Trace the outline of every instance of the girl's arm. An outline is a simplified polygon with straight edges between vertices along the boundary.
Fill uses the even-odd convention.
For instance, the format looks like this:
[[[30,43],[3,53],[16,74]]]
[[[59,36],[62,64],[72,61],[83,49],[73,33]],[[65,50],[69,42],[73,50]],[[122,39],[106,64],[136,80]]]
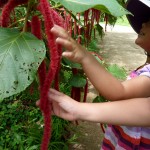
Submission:
[[[99,93],[107,99],[112,101],[115,100],[120,100],[139,97],[149,97],[150,95],[149,88],[150,90],[150,79],[147,77],[139,77],[130,82],[131,81],[124,82],[123,84],[115,78],[102,67],[99,62],[95,59],[93,55],[92,55],[83,47],[75,42],[68,34],[64,29],[58,26],[54,26],[51,31],[56,37],[56,42],[66,48],[66,52],[63,52],[63,56],[71,60],[72,61],[79,63],[82,65],[84,71],[91,82],[94,86],[99,92]]]
[[[95,122],[100,122],[115,125],[135,126],[150,126],[150,116],[149,118],[150,112],[150,98],[134,98],[136,99],[131,99],[118,101],[101,103],[82,103],[80,109],[79,109],[77,114],[79,119],[84,120]]]
[[[134,78],[131,80],[127,80],[123,82],[121,82],[118,80],[113,76],[104,68],[100,64],[88,51],[86,56],[81,63],[84,71],[88,77],[91,82],[99,92],[99,93],[107,99],[111,101],[129,99],[131,98],[150,97],[150,91],[149,93],[150,85],[150,78],[145,76],[141,76]]]
[[[115,125],[138,126],[150,126],[150,98],[138,98],[126,100],[110,102],[98,103],[81,103],[76,101],[72,99],[68,96],[53,89],[50,89],[49,96],[49,100],[52,101],[54,114],[64,119],[71,120],[84,120],[93,122],[97,122]]]

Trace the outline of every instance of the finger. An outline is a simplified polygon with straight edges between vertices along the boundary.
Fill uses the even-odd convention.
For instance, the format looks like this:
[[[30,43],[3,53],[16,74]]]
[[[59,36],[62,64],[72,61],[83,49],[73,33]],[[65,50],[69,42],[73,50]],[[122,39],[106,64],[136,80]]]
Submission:
[[[57,94],[56,92],[56,94],[50,91],[49,90],[48,97],[49,101],[54,101],[58,103],[60,103],[62,99],[62,96],[64,95]]]
[[[75,43],[76,42],[73,42],[67,39],[64,39],[59,37],[56,39],[56,43],[61,45],[67,49],[68,50],[73,51],[75,46],[74,47]]]
[[[51,114],[52,115],[56,115],[53,108],[52,107]]]
[[[73,39],[72,38],[65,29],[57,25],[53,25],[55,26],[51,29],[51,32],[57,37],[59,37],[67,40],[71,42],[74,42],[75,44],[75,40]]]
[[[51,31],[54,35],[59,37],[66,38],[66,40],[69,36],[69,35],[66,30],[65,31],[62,27],[55,25],[54,26],[51,30]]]
[[[36,103],[36,107],[37,105],[39,108],[40,104],[40,100],[39,99]]]
[[[64,94],[54,89],[50,88],[49,91],[49,93],[55,94],[61,96]]]
[[[61,108],[60,107],[57,102],[53,101],[52,104],[52,111],[54,115],[58,115]]]
[[[67,58],[72,58],[73,57],[73,53],[71,52],[63,52],[62,55],[63,56]]]

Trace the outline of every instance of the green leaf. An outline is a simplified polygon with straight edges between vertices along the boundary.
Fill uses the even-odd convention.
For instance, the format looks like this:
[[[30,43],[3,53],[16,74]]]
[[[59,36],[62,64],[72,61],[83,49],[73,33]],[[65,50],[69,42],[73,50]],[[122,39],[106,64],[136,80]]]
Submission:
[[[84,87],[86,85],[86,81],[85,77],[82,76],[78,74],[77,75],[73,75],[70,79],[70,82],[69,82],[71,86],[76,87]]]
[[[102,96],[98,96],[93,99],[93,103],[106,102],[108,101],[103,97]]]
[[[38,149],[38,145],[34,145],[28,148],[26,149],[29,150],[37,150]]]
[[[71,62],[69,59],[63,58],[63,60],[66,66],[73,68],[80,69],[82,69],[81,65],[79,63]]]
[[[108,71],[114,76],[119,79],[125,79],[127,77],[127,73],[126,73],[125,69],[120,67],[115,64],[111,65],[110,64],[107,68]]]
[[[20,33],[18,30],[5,28],[0,28],[0,82],[1,80],[0,89],[0,98],[1,100],[12,95],[19,93],[27,88],[32,82],[33,81],[38,68],[45,56],[46,49],[43,41],[37,39],[36,37],[29,33]]]
[[[101,25],[97,24],[96,23],[96,28],[98,32],[100,37],[102,38],[104,34],[103,27]]]
[[[94,8],[100,10],[104,12],[112,15],[116,17],[121,16],[127,14],[132,14],[124,8],[115,0],[59,0],[60,3],[69,10],[70,10],[74,13],[83,12],[88,9],[90,8]]]

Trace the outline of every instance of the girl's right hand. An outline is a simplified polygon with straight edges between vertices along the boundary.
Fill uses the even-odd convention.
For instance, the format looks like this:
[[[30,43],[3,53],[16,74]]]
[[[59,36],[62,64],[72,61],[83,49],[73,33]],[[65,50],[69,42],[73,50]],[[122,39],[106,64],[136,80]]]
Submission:
[[[63,52],[62,56],[63,56],[74,62],[76,62],[82,64],[86,58],[87,54],[88,56],[88,51],[74,40],[72,39],[66,30],[65,30],[61,27],[57,25],[53,25],[55,26],[51,29],[51,31],[56,37],[56,43],[61,45],[67,49],[65,50],[67,51]]]

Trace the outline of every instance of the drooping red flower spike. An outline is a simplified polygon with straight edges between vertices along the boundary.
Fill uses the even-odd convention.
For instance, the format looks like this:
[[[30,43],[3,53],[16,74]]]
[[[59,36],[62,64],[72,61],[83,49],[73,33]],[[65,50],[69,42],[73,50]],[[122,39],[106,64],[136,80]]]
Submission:
[[[56,77],[57,76],[60,64],[61,46],[56,44],[54,35],[50,32],[51,28],[56,24],[60,26],[64,27],[64,21],[60,15],[52,9],[48,1],[49,0],[40,0],[40,4],[38,8],[42,14],[44,18],[45,33],[47,36],[47,38],[50,56],[50,65],[42,88],[40,92],[40,108],[43,113],[44,117],[44,124],[45,124],[44,128],[44,132],[42,141],[41,146],[41,150],[46,150],[48,149],[48,145],[51,137],[51,112],[52,106],[48,101],[48,92],[52,82]],[[57,85],[56,88],[59,88]]]
[[[2,8],[8,1],[9,0],[0,0],[0,8]]]
[[[31,30],[32,34],[36,36],[38,39],[42,40],[41,26],[41,22],[38,16],[33,16],[31,22]],[[40,90],[41,92],[44,85],[44,83],[46,76],[46,65],[45,60],[43,60],[38,69],[39,80],[40,84]]]
[[[3,27],[7,27],[9,25],[10,19],[10,15],[14,8],[19,5],[24,4],[28,2],[28,0],[9,0],[4,6],[2,10],[1,17],[1,26]]]

